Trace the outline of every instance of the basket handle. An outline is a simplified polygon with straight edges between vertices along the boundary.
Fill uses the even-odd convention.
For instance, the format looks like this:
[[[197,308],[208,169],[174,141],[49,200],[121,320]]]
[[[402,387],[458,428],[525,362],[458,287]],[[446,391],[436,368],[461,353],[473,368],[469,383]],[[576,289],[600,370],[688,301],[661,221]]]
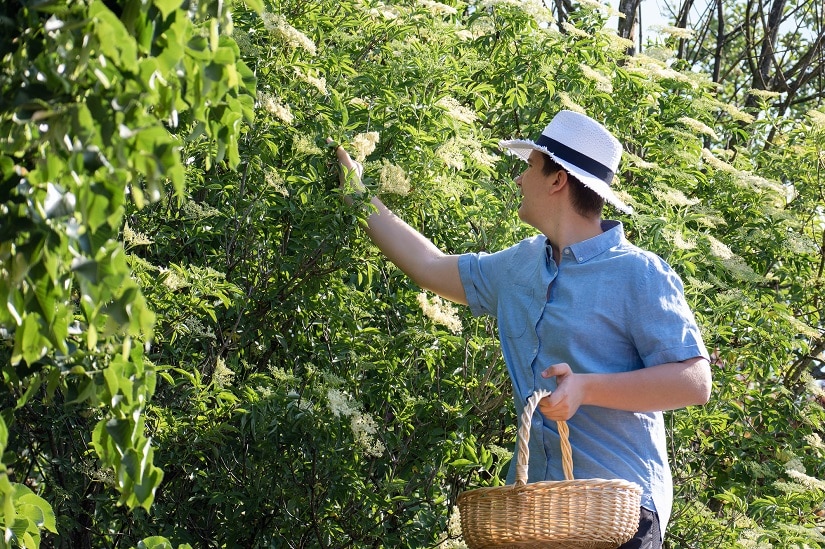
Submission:
[[[528,474],[530,427],[533,415],[541,399],[550,395],[551,391],[543,389],[538,389],[528,398],[527,403],[522,413],[518,434],[518,452],[515,485],[523,485],[527,483]],[[559,430],[562,458],[562,464],[565,480],[573,480],[573,472],[572,451],[569,441],[569,431],[566,421],[557,421],[558,432]]]

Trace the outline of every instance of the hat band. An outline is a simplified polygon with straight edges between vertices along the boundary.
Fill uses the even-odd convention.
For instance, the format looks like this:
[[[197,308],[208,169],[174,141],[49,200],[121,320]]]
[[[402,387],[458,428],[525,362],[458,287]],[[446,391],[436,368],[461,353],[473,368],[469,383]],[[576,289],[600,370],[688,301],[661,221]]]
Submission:
[[[536,144],[545,148],[554,155],[560,159],[570,163],[584,170],[610,185],[614,176],[614,171],[597,161],[555,140],[542,134],[536,142]]]

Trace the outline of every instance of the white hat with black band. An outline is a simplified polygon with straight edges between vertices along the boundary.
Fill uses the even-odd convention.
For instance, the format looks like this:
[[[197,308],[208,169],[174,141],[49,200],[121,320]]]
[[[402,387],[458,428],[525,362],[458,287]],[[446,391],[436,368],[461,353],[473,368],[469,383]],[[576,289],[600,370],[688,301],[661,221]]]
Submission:
[[[498,144],[509,153],[517,156],[527,161],[532,150],[537,150],[549,156],[582,183],[621,211],[631,214],[632,208],[619,199],[611,187],[621,158],[622,148],[621,143],[602,125],[588,116],[572,111],[564,110],[557,113],[536,141],[522,140],[502,140]]]

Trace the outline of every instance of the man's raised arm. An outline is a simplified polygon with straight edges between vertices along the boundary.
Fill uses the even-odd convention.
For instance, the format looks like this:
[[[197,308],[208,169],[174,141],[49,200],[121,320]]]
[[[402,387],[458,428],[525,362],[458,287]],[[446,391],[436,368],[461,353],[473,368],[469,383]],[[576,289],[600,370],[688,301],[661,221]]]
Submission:
[[[378,197],[371,197],[371,203],[377,210],[368,217],[365,229],[367,234],[385,256],[420,286],[456,303],[467,304],[466,294],[460,279],[458,267],[458,255],[446,255],[428,239],[389,210]],[[360,181],[361,167],[353,161],[347,152],[340,146],[335,149],[341,168],[341,182],[345,189],[352,187],[358,192],[365,190]]]

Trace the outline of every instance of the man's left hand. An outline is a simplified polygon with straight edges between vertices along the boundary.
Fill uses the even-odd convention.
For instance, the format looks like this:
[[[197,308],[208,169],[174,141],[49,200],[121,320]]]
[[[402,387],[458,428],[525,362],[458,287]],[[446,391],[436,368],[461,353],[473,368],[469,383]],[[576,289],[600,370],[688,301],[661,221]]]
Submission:
[[[559,363],[551,366],[542,372],[542,378],[556,377],[557,386],[555,391],[549,396],[542,399],[539,404],[539,409],[545,418],[556,421],[566,421],[574,415],[584,400],[584,380],[581,374],[575,374],[567,363]]]

